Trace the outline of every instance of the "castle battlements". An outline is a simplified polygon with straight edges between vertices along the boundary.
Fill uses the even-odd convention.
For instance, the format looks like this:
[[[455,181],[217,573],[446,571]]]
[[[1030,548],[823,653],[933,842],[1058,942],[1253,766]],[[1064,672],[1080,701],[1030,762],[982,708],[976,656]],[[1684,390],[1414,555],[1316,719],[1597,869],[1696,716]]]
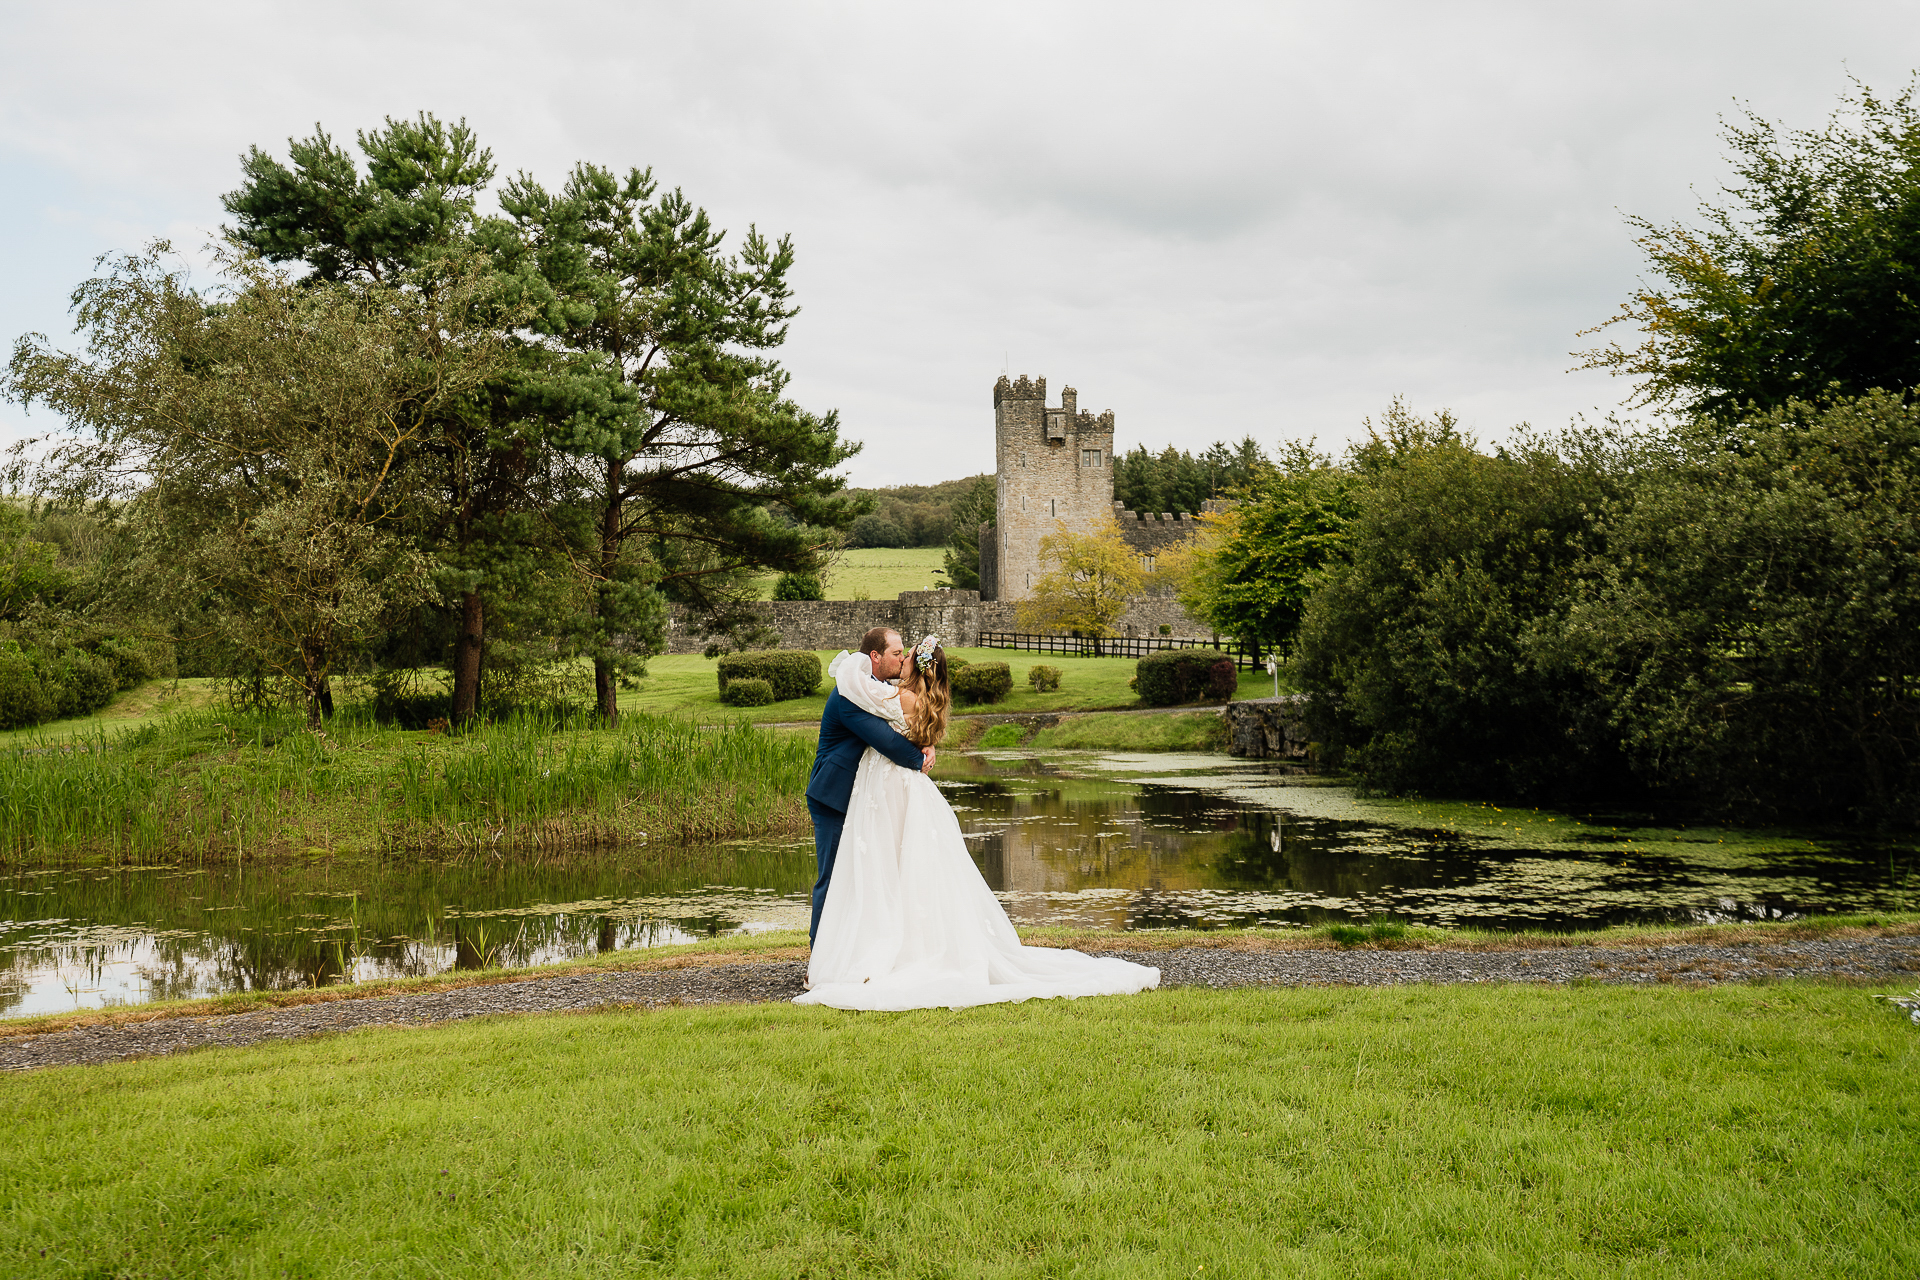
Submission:
[[[1023,374],[1015,381],[1010,381],[1004,373],[996,383],[994,389],[994,404],[997,409],[1004,400],[1038,400],[1044,402],[1046,395],[1046,381],[1044,377],[1032,382]],[[1072,388],[1067,388],[1067,394],[1072,394]]]

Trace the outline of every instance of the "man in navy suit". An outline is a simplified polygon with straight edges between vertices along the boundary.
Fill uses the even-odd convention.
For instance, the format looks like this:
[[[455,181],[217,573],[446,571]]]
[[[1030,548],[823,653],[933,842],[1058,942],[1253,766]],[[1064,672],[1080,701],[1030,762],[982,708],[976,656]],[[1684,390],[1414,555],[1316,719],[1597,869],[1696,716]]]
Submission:
[[[932,766],[936,751],[916,746],[884,719],[854,706],[834,690],[829,693],[821,722],[816,757],[805,796],[814,827],[818,876],[813,892],[809,944],[817,934],[859,762],[869,745],[902,767],[922,771]],[[869,655],[875,677],[889,681],[897,677],[906,658],[899,633],[877,627],[863,635],[859,651]]]

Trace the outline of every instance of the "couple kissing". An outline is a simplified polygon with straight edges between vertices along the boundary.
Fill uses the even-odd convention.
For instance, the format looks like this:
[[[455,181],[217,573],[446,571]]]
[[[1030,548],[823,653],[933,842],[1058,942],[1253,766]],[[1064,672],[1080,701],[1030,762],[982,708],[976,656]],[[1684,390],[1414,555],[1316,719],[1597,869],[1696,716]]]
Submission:
[[[863,635],[858,651],[839,653],[827,670],[834,683],[822,716],[817,753],[806,793],[814,828],[819,876],[813,894],[807,991],[794,1002],[860,1010],[960,1007],[1051,997],[1133,993],[1159,986],[1158,969],[1055,948],[1025,947],[968,852],[957,817],[929,775],[946,729],[951,697],[945,649],[931,634],[907,651],[898,632],[877,627]]]

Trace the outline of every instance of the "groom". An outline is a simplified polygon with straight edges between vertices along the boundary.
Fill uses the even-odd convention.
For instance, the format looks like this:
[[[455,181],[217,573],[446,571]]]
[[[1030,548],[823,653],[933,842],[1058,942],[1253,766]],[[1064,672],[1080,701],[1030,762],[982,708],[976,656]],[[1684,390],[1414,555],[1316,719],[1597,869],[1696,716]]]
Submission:
[[[868,745],[903,767],[923,772],[936,759],[933,748],[922,750],[885,720],[852,705],[835,690],[829,693],[821,722],[816,757],[805,796],[814,827],[818,878],[813,891],[810,942],[817,934],[859,762]],[[863,635],[859,651],[870,656],[874,677],[892,682],[901,672],[905,656],[899,633],[876,627]]]

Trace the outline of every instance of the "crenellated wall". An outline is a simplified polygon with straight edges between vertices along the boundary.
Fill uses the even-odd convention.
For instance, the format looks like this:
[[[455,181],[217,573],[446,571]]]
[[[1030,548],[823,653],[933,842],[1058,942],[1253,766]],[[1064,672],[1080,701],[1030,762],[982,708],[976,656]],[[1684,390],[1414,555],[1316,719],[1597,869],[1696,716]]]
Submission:
[[[1015,602],[981,600],[977,592],[962,590],[904,592],[894,601],[764,601],[756,607],[761,619],[781,635],[781,647],[830,650],[854,647],[866,630],[876,626],[890,626],[911,642],[930,633],[957,647],[976,647],[983,632],[1017,633]],[[1207,639],[1212,634],[1185,614],[1171,597],[1147,597],[1135,600],[1118,624],[1123,637],[1156,636],[1163,624],[1174,638]],[[688,624],[688,613],[681,605],[673,608],[666,652],[678,654],[703,652],[709,640]]]

